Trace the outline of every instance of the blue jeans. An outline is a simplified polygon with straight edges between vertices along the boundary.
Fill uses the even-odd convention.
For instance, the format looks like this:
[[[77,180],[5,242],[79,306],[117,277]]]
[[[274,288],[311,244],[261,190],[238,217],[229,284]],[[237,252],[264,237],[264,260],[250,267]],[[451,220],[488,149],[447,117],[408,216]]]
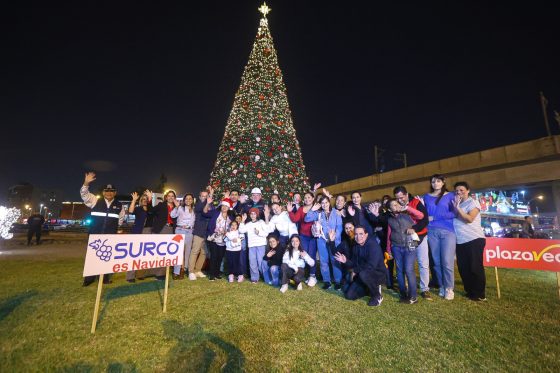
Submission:
[[[440,286],[445,289],[454,289],[454,261],[456,249],[456,237],[454,232],[439,228],[435,228],[428,231],[429,244],[434,262],[434,269]]]
[[[248,258],[247,247],[247,238],[245,234],[245,238],[241,241],[241,245],[240,258],[239,267],[240,275],[246,276],[247,272],[247,262]]]
[[[250,273],[250,277],[252,282],[257,282],[259,279],[259,269],[262,269],[262,265],[263,259],[265,252],[265,246],[259,246],[255,247],[249,247],[249,255]]]
[[[268,261],[264,260],[262,262],[262,271],[264,280],[267,284],[271,284],[273,286],[278,286],[279,284],[280,271],[280,267],[276,265],[269,266],[269,265]]]
[[[331,252],[328,250],[326,242],[323,238],[317,238],[317,245],[319,253],[321,274],[324,282],[331,282],[330,270],[329,263],[332,265],[333,275],[335,283],[340,284],[342,277],[342,272],[340,263],[334,259]]]
[[[420,281],[420,289],[422,292],[429,291],[429,274],[430,276],[429,267],[429,251],[428,240],[427,235],[416,249],[416,253],[417,257]]]
[[[392,252],[396,265],[397,279],[401,296],[404,297],[417,298],[416,277],[414,269],[414,264],[416,260],[416,250],[411,251],[404,247],[396,246],[392,246]],[[408,292],[405,282],[405,273],[408,284]]]
[[[313,237],[302,235],[300,235],[301,244],[304,250],[309,254],[312,259],[316,261],[317,249],[317,239]],[[314,265],[310,268],[309,272],[310,276],[311,276],[315,277],[316,273],[316,266]]]

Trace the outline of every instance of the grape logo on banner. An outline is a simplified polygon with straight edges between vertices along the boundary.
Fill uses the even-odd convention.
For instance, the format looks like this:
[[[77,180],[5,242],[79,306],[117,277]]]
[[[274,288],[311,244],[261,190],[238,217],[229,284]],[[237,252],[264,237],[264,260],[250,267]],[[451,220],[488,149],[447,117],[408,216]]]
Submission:
[[[112,251],[112,247],[106,245],[107,240],[106,240],[102,242],[98,239],[88,245],[91,248],[96,251],[96,256],[100,258],[99,259],[104,261],[108,261],[111,259]]]
[[[183,264],[185,236],[181,234],[171,234],[167,235],[157,234],[142,235],[128,234],[116,234],[102,235],[92,234],[89,238],[86,254],[83,276],[87,276],[136,270],[142,270]]]
[[[537,270],[555,271],[556,272],[560,271],[560,241],[556,240],[532,239],[492,238],[487,238],[484,254],[484,265],[505,268],[517,268]]]

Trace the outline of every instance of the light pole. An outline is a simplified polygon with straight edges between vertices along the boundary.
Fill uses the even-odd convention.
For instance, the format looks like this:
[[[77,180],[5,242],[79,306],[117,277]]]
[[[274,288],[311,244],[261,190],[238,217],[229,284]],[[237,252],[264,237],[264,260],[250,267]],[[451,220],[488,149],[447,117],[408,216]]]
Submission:
[[[535,200],[537,199],[539,200],[543,200],[544,198],[544,196],[543,195],[539,195],[529,200],[527,203],[528,210],[529,214],[533,214],[532,213],[530,206],[530,203]],[[539,225],[539,214],[538,205],[535,204],[536,212],[537,212],[536,221],[536,225]]]

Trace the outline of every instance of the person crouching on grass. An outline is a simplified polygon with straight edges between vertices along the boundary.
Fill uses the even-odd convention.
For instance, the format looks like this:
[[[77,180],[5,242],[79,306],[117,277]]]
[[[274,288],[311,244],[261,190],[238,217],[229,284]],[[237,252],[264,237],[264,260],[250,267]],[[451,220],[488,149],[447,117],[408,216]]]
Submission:
[[[335,253],[335,260],[345,265],[352,272],[350,285],[344,294],[346,299],[355,300],[364,296],[369,291],[371,298],[367,306],[377,306],[381,305],[383,298],[381,291],[381,286],[386,282],[386,270],[383,253],[375,237],[369,237],[364,227],[358,225],[355,228],[355,245],[354,245],[351,258],[348,258],[343,254],[339,252]]]
[[[302,291],[302,282],[305,278],[304,268],[306,264],[312,268],[315,264],[315,260],[302,249],[300,237],[294,233],[291,237],[282,259],[281,271],[282,269],[282,284],[280,291],[284,294],[287,290],[290,279],[294,279],[297,291]]]
[[[267,223],[261,219],[259,219],[260,210],[254,206],[249,211],[250,222],[247,222],[247,214],[243,214],[242,218],[242,222],[239,228],[239,233],[247,233],[248,240],[247,244],[249,252],[250,274],[252,284],[253,283],[257,283],[259,279],[259,271],[262,267],[262,263],[267,242],[266,238],[269,232],[269,227]],[[268,217],[270,213],[268,206],[264,206],[264,214]]]
[[[285,250],[285,245],[281,244],[281,240],[275,233],[270,233],[267,238],[268,246],[267,244],[266,252],[263,258],[262,267],[263,277],[265,282],[275,287],[279,286],[279,280],[280,268]]]
[[[244,277],[241,268],[240,257],[242,246],[242,239],[243,235],[240,234],[238,229],[239,223],[235,220],[231,222],[229,230],[225,235],[226,249],[226,259],[229,272],[228,281],[232,284],[236,275],[238,282],[244,282]]]

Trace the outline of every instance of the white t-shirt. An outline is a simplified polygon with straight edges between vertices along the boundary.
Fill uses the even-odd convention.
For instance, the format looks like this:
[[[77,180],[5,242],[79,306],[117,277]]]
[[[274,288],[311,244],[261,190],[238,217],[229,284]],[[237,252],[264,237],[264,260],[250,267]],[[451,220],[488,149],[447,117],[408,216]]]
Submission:
[[[462,244],[476,239],[485,237],[481,224],[481,216],[480,212],[479,212],[471,224],[458,217],[453,218],[453,223],[456,235],[456,239],[458,244]],[[459,206],[464,212],[468,214],[472,210],[476,208],[480,211],[482,209],[479,202],[469,197],[466,201],[462,202]]]

